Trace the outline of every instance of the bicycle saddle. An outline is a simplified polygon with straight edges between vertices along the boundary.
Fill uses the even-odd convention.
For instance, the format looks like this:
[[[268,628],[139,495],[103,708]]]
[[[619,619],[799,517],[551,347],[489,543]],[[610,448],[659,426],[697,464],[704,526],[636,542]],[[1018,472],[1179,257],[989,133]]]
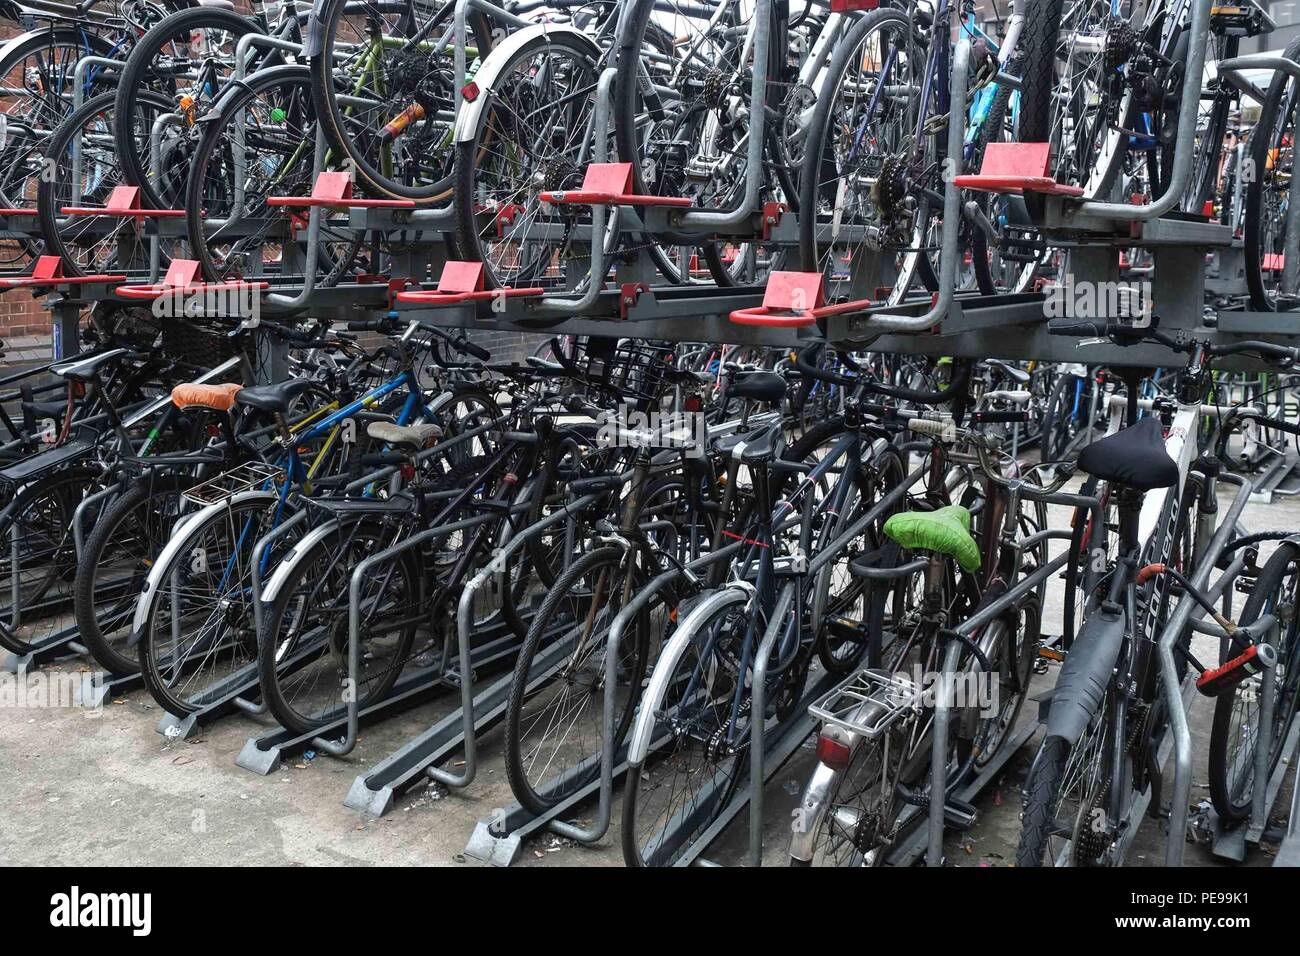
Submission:
[[[714,441],[713,446],[718,454],[729,457],[740,447],[741,461],[748,464],[756,464],[773,461],[778,453],[784,433],[784,422],[778,421],[757,431],[740,433],[724,436]]]
[[[269,412],[286,412],[292,399],[310,389],[313,383],[308,378],[298,378],[271,385],[259,386],[241,389],[235,396],[235,402],[240,405]]]
[[[244,386],[234,383],[217,384],[192,382],[178,384],[171,390],[171,400],[176,407],[182,409],[194,406],[206,407],[219,411],[228,411],[234,404],[237,393],[241,391]]]
[[[1015,367],[1004,361],[993,359],[988,359],[987,364],[1000,370],[1015,382],[1022,385],[1028,383],[1031,377],[1029,373],[1021,369]]]
[[[408,426],[402,426],[386,421],[379,421],[368,424],[367,433],[373,439],[395,445],[403,445],[417,450],[424,447],[428,440],[439,438],[443,435],[443,430],[439,425],[432,423],[421,423]]]
[[[728,387],[728,396],[733,397],[750,399],[774,404],[778,403],[784,398],[786,390],[786,382],[780,375],[767,371],[747,371],[737,373]]]
[[[115,348],[98,354],[85,357],[78,357],[66,362],[55,365],[49,369],[52,374],[68,379],[85,381],[92,378],[105,368],[127,360],[141,357],[141,353],[123,348]]]
[[[1133,425],[1089,444],[1078,457],[1078,468],[1092,476],[1139,491],[1170,487],[1178,483],[1178,467],[1165,450],[1163,427],[1157,416],[1147,416]]]
[[[931,512],[911,511],[896,513],[887,520],[883,529],[885,534],[904,548],[914,551],[927,551],[952,556],[964,570],[973,571],[979,568],[981,559],[979,547],[970,533],[971,517],[969,510],[961,505],[950,505]]]

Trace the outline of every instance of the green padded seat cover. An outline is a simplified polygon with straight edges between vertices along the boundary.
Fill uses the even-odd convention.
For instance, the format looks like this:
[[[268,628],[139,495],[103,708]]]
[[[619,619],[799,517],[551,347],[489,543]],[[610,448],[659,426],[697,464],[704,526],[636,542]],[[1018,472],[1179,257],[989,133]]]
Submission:
[[[908,550],[937,552],[953,557],[964,570],[973,571],[980,567],[981,557],[978,545],[970,534],[971,516],[967,509],[959,505],[950,505],[931,512],[911,511],[896,513],[887,520],[883,530],[886,535]]]

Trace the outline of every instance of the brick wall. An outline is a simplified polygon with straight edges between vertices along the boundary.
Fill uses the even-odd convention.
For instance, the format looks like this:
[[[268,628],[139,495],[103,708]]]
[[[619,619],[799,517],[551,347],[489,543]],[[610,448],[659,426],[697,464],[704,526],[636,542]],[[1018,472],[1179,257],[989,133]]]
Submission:
[[[50,335],[50,324],[48,316],[38,299],[33,299],[28,293],[12,292],[0,296],[0,338],[23,337],[37,335],[48,339]],[[23,31],[14,23],[0,23],[0,44]],[[0,103],[0,112],[20,108],[14,98],[6,98],[8,102]],[[8,82],[8,77],[0,77],[0,82]],[[24,265],[24,272],[30,267]]]

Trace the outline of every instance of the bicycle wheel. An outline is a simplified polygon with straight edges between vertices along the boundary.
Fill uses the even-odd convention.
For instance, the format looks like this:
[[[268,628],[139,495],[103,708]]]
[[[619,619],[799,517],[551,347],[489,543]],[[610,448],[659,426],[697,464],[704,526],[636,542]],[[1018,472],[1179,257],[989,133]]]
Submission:
[[[350,582],[360,562],[394,544],[399,530],[382,522],[363,519],[346,525],[314,543],[295,562],[267,614],[258,644],[259,677],[264,700],[282,727],[300,734],[311,733],[344,714],[351,693],[362,710],[385,697],[410,659],[416,630],[421,617],[421,582],[413,550],[374,566],[361,582],[359,613],[360,664],[355,687],[349,682]]]
[[[908,17],[900,11],[884,9],[861,17],[838,45],[812,115],[800,179],[800,253],[804,271],[821,272],[828,302],[876,297],[877,287],[892,286],[891,302],[902,296],[917,279],[937,288],[927,257],[916,252],[924,245],[927,214],[913,204],[910,190],[916,108],[913,96],[888,94],[887,90],[919,88],[926,53],[910,37]]]
[[[997,711],[991,714],[974,713],[970,716],[978,725],[979,750],[974,756],[974,767],[982,768],[992,761],[1011,734],[1028,695],[1040,634],[1041,611],[1037,599],[1032,597],[1025,600],[1004,617],[989,624],[976,638],[995,672],[992,676],[996,693],[991,702]],[[974,735],[966,734],[963,739],[969,740]]]
[[[622,843],[625,862],[630,866],[671,866],[724,809],[736,789],[745,765],[750,729],[749,709],[742,704],[737,711],[738,694],[747,697],[740,674],[742,647],[751,622],[742,606],[732,603],[715,609],[693,630],[681,653],[661,675],[658,665],[650,680],[655,693],[643,697],[641,708],[654,719],[653,739],[663,738],[659,749],[652,748],[644,766],[631,769],[627,775],[622,815]]]
[[[448,199],[452,185],[454,108],[456,83],[452,43],[454,3],[395,0],[383,3],[328,0],[314,13],[322,27],[319,50],[313,50],[310,62],[315,108],[332,151],[353,161],[359,179],[380,194],[427,204]],[[482,63],[493,37],[483,16],[473,12],[467,17],[467,61],[473,74],[475,61]]]
[[[1016,867],[1093,865],[1101,861],[1107,845],[1105,801],[1110,784],[1112,751],[1110,724],[1099,715],[1109,713],[1109,693],[1080,739],[1073,747],[1065,738],[1052,736],[1045,740],[1035,760],[1026,783],[1022,827],[1016,858]]]
[[[98,663],[113,676],[125,676],[139,672],[138,653],[129,642],[133,612],[145,577],[170,537],[186,506],[181,496],[193,480],[178,476],[165,476],[134,483],[102,511],[83,547],[74,582],[74,609],[81,639]]]
[[[0,116],[4,119],[5,135],[0,141],[0,203],[6,208],[36,208],[40,179],[45,172],[50,139],[73,109],[76,63],[88,56],[113,56],[112,44],[105,38],[73,26],[52,25],[8,41],[0,58]],[[40,238],[0,240],[0,265],[13,268],[44,251]],[[92,68],[85,74],[86,84],[82,92],[88,96],[112,88],[103,68]]]
[[[899,818],[908,805],[901,799],[899,785],[905,778],[915,783],[928,766],[928,733],[919,740],[916,733],[920,718],[912,713],[890,724],[883,734],[874,738],[861,737],[855,741],[848,765],[837,771],[820,764],[814,772],[814,784],[829,776],[832,782],[824,798],[824,805],[814,822],[817,829],[813,838],[811,859],[791,859],[791,865],[821,867],[861,867],[882,866],[886,863],[889,849],[897,841]],[[807,826],[809,822],[805,817],[796,815],[793,826]]]
[[[701,17],[698,6],[658,0],[638,0],[620,14],[613,126],[618,158],[633,165],[633,191],[639,194],[693,198],[698,208],[724,212],[737,209],[742,199],[747,164],[750,82],[737,34],[750,28],[739,5],[719,11],[719,16]],[[754,284],[780,265],[785,253],[758,240],[694,244],[689,236],[671,233],[647,234],[633,231],[627,241],[646,248],[669,283],[689,283],[702,262],[717,285]],[[779,150],[778,107],[784,87],[778,80],[784,59],[784,25],[774,17],[769,41],[767,106],[762,192],[794,208],[798,199],[785,157]],[[671,21],[677,36],[664,28]]]
[[[63,212],[65,207],[95,207],[104,205],[115,187],[123,183],[122,155],[115,145],[112,127],[115,93],[103,93],[86,101],[65,120],[50,139],[48,147],[49,166],[38,187],[38,219],[47,252],[61,256],[67,274],[77,276],[143,267],[148,261],[148,240],[143,237],[139,220],[109,214],[72,216]],[[139,94],[135,117],[140,126],[138,133],[146,142],[152,121],[173,108],[160,94],[144,91]],[[167,262],[183,253],[183,241],[162,236],[159,240],[161,262]]]
[[[1249,147],[1253,173],[1246,186],[1244,225],[1246,279],[1252,308],[1261,311],[1288,311],[1300,305],[1300,289],[1284,286],[1286,266],[1285,251],[1289,185],[1294,174],[1297,109],[1300,104],[1300,83],[1280,72],[1274,75],[1261,109],[1259,120],[1250,137]],[[1288,45],[1285,55],[1292,58],[1300,57],[1300,38]]]
[[[581,185],[593,135],[609,135],[592,129],[597,78],[596,51],[590,43],[567,33],[551,36],[537,35],[512,48],[497,72],[489,104],[482,111],[472,139],[457,143],[455,157],[456,245],[462,259],[482,262],[489,287],[531,286],[561,281],[577,259],[588,273],[591,244],[578,227],[592,223],[591,209],[541,203],[539,191],[573,189]]]
[[[252,599],[252,550],[257,541],[276,525],[280,509],[279,495],[262,491],[233,499],[228,506],[186,525],[182,539],[173,539],[150,575],[136,619],[144,621],[137,633],[141,671],[145,686],[165,712],[179,717],[191,714],[228,686],[257,683],[257,636]]]
[[[249,278],[266,279],[273,284],[300,281],[307,253],[304,228],[284,209],[267,206],[269,196],[308,196],[313,188],[315,123],[308,69],[283,65],[260,72],[222,96],[195,151],[184,198],[189,244],[209,281]],[[342,279],[362,248],[361,233],[322,209],[316,274],[318,286],[331,287]]]
[[[612,622],[644,584],[644,578],[623,548],[605,547],[583,554],[559,577],[533,621],[516,662],[506,714],[505,743],[509,783],[520,803],[535,813],[543,813],[594,779],[600,771],[599,755],[607,745],[603,732],[607,643]],[[612,746],[617,749],[627,732],[638,700],[648,652],[651,613],[647,609],[636,615],[621,638],[618,668],[618,704]]]
[[[1063,0],[1029,0],[1021,42],[1023,52],[1018,127],[1019,142],[1051,143],[1049,174],[1059,183],[1082,187],[1086,196],[1104,198],[1121,169],[1129,138],[1125,130],[1134,128],[1139,114],[1136,101],[1125,91],[1117,103],[1112,94],[1106,57],[1115,55],[1105,40],[1114,20],[1108,0],[1089,0],[1067,6]],[[1047,201],[1042,193],[1026,193],[1023,200],[1034,223],[1043,222]]]
[[[76,508],[98,477],[98,470],[76,467],[44,477],[21,490],[0,514],[0,646],[21,656],[60,630],[72,626],[72,584],[78,566],[71,524]]]
[[[1262,675],[1252,676],[1216,699],[1208,754],[1210,794],[1216,811],[1224,822],[1244,820],[1249,816],[1255,788],[1255,757],[1262,738],[1269,748],[1268,773],[1272,774],[1283,756],[1283,745],[1300,701],[1300,643],[1297,639],[1296,601],[1300,598],[1300,548],[1290,542],[1282,542],[1261,570],[1239,619],[1242,625],[1250,624],[1267,612],[1279,615],[1278,664],[1274,667],[1275,697],[1272,727],[1261,732],[1261,697]],[[1230,642],[1220,664],[1237,655],[1242,649]]]
[[[182,97],[191,97],[193,115],[203,115],[235,71],[234,57],[239,39],[249,34],[264,34],[264,29],[257,21],[232,10],[202,7],[175,12],[157,23],[134,44],[123,68],[112,110],[112,132],[124,183],[139,186],[145,208],[181,208],[193,149],[197,145],[199,128],[192,122],[169,125],[161,130],[163,167],[154,170],[149,138],[157,112],[149,93],[158,93],[168,105],[167,112],[180,112]],[[252,48],[246,61],[247,75],[252,77],[260,60],[268,56],[266,48]]]

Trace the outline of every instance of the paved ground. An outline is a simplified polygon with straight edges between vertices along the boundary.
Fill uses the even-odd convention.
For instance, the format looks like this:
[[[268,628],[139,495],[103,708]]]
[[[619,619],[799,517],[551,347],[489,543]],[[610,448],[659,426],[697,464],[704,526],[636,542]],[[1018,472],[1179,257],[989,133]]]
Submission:
[[[270,776],[259,777],[235,766],[234,759],[247,738],[268,731],[266,722],[243,715],[225,718],[191,741],[169,741],[154,730],[161,714],[145,691],[136,691],[96,712],[0,706],[0,778],[6,781],[5,811],[0,817],[0,864],[270,865],[401,864],[466,865],[461,854],[475,822],[512,802],[502,763],[499,730],[482,739],[480,779],[464,794],[423,787],[399,800],[392,812],[378,819],[365,818],[341,805],[353,778],[451,709],[448,696],[363,730],[359,747],[346,760],[293,758]],[[1018,832],[1018,788],[1033,756],[1032,743],[1012,760],[998,782],[979,801],[980,821],[971,833],[950,835],[948,857],[959,865],[1007,865],[1013,858]],[[790,814],[806,775],[812,751],[806,745],[766,788],[768,864],[783,864]],[[525,843],[517,865],[621,865],[616,818],[614,831],[598,848],[583,848],[546,835]],[[1274,505],[1248,505],[1244,521],[1250,529],[1300,528],[1300,502],[1282,501]],[[1193,802],[1208,800],[1203,758],[1210,708],[1198,698],[1191,714],[1198,754]],[[1147,821],[1129,858],[1134,865],[1161,864],[1165,838],[1158,821]],[[739,862],[744,852],[747,822],[744,814],[709,854],[720,862]],[[1205,847],[1188,847],[1187,863],[1213,864]],[[1269,855],[1255,851],[1248,863],[1267,866]],[[580,809],[579,819],[590,819],[591,806]],[[1289,787],[1277,804],[1289,805]]]

